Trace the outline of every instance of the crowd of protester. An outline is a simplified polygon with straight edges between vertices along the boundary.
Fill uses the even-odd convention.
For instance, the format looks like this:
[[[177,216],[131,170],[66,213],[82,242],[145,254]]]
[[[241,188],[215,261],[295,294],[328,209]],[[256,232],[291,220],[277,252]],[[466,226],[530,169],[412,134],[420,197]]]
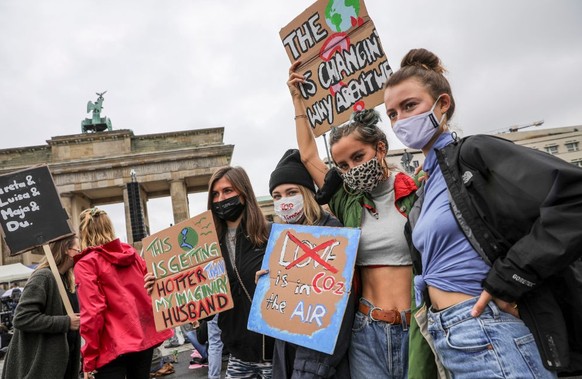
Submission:
[[[226,378],[359,378],[555,378],[560,374],[582,372],[582,233],[578,225],[582,215],[582,170],[551,155],[490,136],[475,136],[459,139],[448,126],[457,105],[439,57],[424,49],[413,49],[402,59],[401,68],[389,78],[384,91],[385,112],[396,137],[407,147],[422,150],[425,156],[423,170],[412,177],[387,163],[388,141],[380,126],[381,116],[373,110],[356,111],[349,123],[333,129],[330,136],[331,168],[320,158],[299,88],[306,79],[298,71],[299,61],[291,66],[287,83],[294,107],[297,146],[285,152],[270,174],[269,189],[279,221],[290,224],[361,228],[356,264],[357,290],[351,291],[334,353],[327,354],[247,330],[247,324],[257,279],[267,273],[261,266],[271,227],[260,209],[249,177],[242,167],[222,167],[209,180],[207,208],[212,211],[232,292],[234,307],[198,324],[182,327],[182,335],[194,346],[191,365],[208,365],[208,378],[220,378],[223,352],[227,352]],[[159,332],[155,330],[150,294],[155,280],[134,248],[116,238],[108,214],[96,207],[81,212],[79,234],[54,242],[51,248],[75,313],[67,315],[46,261],[39,265],[24,288],[13,319],[14,333],[5,361],[3,378],[77,378],[81,367],[85,378],[149,378],[155,349],[172,336],[172,330]],[[167,366],[163,359],[156,361],[157,372]]]

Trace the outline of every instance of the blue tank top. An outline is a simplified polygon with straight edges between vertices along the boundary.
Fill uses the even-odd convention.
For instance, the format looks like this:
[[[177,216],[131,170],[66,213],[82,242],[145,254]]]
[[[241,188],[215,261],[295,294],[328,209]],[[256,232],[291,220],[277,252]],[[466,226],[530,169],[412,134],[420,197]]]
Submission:
[[[458,292],[477,297],[482,291],[482,282],[488,274],[490,267],[473,248],[461,230],[451,210],[447,187],[436,158],[435,149],[440,149],[453,141],[450,133],[443,133],[438,139],[424,161],[423,170],[430,175],[425,185],[425,196],[420,215],[413,231],[413,244],[420,251],[422,259],[423,274],[415,277],[415,287],[417,303],[418,304],[427,285],[449,292]]]

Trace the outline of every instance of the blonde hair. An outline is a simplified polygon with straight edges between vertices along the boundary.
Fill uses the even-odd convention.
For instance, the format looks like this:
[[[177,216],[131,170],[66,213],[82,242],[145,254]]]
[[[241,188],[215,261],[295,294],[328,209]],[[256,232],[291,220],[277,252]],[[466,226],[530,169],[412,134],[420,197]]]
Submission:
[[[303,198],[304,208],[304,219],[302,223],[304,225],[317,225],[322,218],[323,218],[324,212],[321,206],[315,201],[314,193],[303,185],[297,185],[301,194]]]
[[[104,211],[95,207],[93,208],[87,209],[81,212],[80,217],[79,233],[81,242],[81,248],[85,249],[88,247],[99,246],[110,242],[116,239],[112,222],[105,211]]]
[[[215,183],[224,177],[229,181],[233,189],[237,191],[241,199],[245,204],[240,225],[241,225],[247,238],[256,246],[263,245],[269,238],[267,225],[267,221],[259,206],[248,175],[242,167],[235,167],[227,166],[219,169],[213,174],[209,182],[208,193],[208,210],[212,210],[213,200],[213,188]],[[226,229],[226,222],[213,214],[214,220],[218,235],[222,236]]]
[[[60,268],[68,257],[67,253],[68,249],[71,249],[75,243],[79,238],[75,235],[66,237],[50,243],[49,247],[52,253],[57,267]],[[65,286],[70,293],[75,293],[75,288],[73,266],[64,273],[65,280],[64,282]],[[44,256],[35,270],[39,270],[44,268],[49,267],[48,259]]]

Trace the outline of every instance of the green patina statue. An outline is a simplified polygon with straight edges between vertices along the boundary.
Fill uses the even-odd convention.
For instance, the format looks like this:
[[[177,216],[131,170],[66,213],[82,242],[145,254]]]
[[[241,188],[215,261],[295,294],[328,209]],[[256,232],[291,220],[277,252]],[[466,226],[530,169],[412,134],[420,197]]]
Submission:
[[[96,103],[89,101],[87,105],[87,113],[92,112],[92,119],[86,118],[82,121],[82,133],[95,132],[99,132],[107,130],[110,131],[112,130],[112,126],[110,118],[100,116],[101,111],[103,107],[102,104],[104,100],[103,96],[107,91],[100,93],[96,93],[98,96]]]

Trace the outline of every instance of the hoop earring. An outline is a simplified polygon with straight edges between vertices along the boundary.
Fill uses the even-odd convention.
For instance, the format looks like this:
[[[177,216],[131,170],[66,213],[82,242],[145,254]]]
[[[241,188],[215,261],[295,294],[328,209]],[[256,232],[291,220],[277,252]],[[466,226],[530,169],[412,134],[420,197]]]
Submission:
[[[348,186],[347,186],[344,181],[342,184],[345,192],[352,196],[360,194],[360,191],[353,191],[355,192],[350,191]]]

